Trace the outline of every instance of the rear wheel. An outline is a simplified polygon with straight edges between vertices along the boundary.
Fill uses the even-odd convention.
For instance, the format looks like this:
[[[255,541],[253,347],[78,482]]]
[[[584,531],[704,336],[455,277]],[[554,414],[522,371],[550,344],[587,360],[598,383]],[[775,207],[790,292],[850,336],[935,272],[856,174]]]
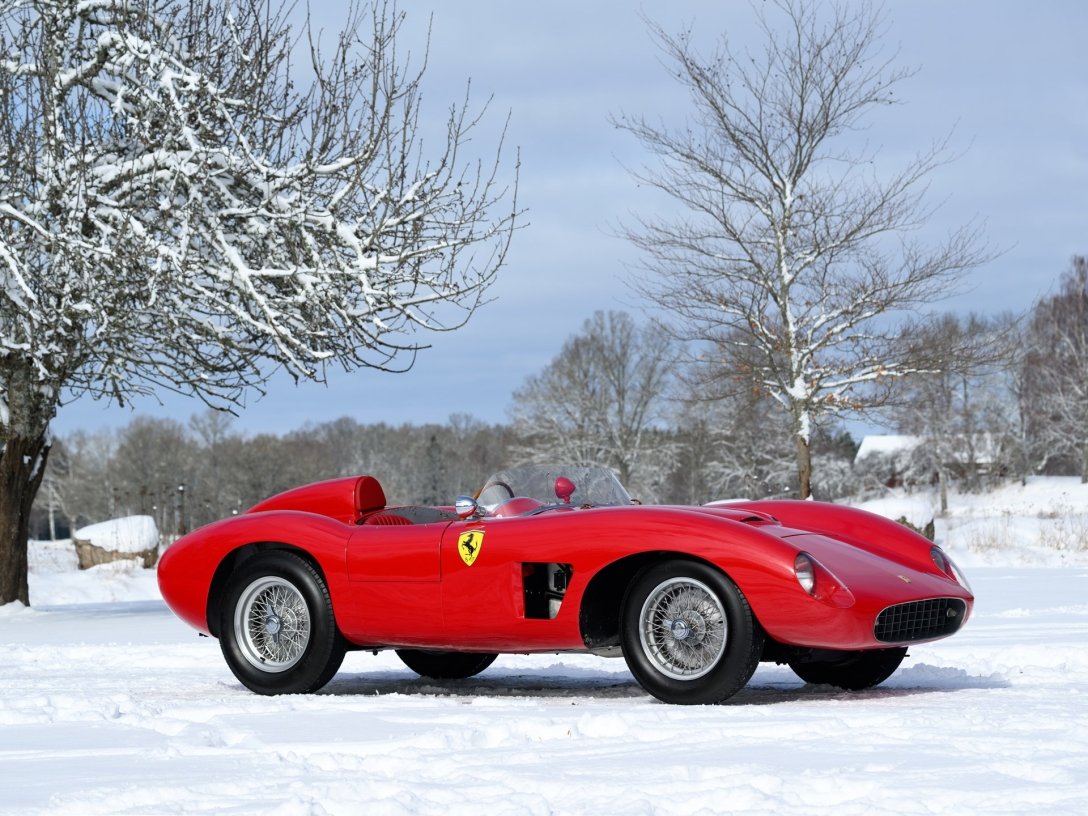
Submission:
[[[624,601],[622,613],[623,652],[630,671],[646,691],[664,702],[680,704],[706,704],[719,702],[733,695],[748,682],[758,664],[762,651],[764,635],[740,589],[726,576],[707,564],[677,560],[665,562],[649,569],[634,581]]]
[[[243,685],[260,694],[310,693],[324,686],[339,669],[345,654],[345,642],[336,627],[328,589],[320,573],[307,561],[291,553],[275,551],[261,554],[244,563],[228,582],[220,614],[220,645],[228,666]]]
[[[806,683],[831,685],[845,690],[858,691],[876,686],[888,679],[899,667],[908,652],[906,647],[849,652],[830,660],[804,662],[800,661],[791,661],[788,666]]]
[[[395,652],[407,667],[421,676],[433,679],[462,679],[474,676],[489,667],[497,657],[495,653],[467,653],[447,651],[417,650],[402,649]]]

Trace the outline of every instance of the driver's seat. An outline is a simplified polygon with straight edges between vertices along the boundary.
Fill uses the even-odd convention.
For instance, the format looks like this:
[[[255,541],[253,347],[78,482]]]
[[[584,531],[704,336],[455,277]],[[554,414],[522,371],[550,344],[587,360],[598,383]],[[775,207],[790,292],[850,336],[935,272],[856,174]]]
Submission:
[[[396,525],[427,524],[454,521],[459,518],[455,511],[427,506],[404,506],[400,507],[387,508],[383,511],[367,517],[363,523],[377,525]]]

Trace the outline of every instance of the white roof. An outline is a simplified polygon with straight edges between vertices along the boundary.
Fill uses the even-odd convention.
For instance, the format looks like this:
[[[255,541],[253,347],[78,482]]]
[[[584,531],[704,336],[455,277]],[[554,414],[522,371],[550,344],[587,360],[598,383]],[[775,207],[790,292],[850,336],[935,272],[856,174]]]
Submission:
[[[883,455],[894,453],[907,452],[917,447],[922,441],[921,437],[913,435],[867,435],[862,440],[855,457],[855,463],[871,455]]]

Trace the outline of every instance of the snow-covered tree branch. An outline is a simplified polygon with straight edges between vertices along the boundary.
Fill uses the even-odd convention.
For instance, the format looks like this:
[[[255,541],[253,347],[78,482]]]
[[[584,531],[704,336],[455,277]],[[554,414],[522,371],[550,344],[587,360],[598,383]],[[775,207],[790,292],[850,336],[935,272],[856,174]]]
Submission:
[[[962,272],[987,258],[973,226],[957,230],[933,247],[912,237],[933,213],[924,201],[926,179],[949,158],[945,142],[937,142],[892,175],[877,174],[869,147],[852,148],[850,136],[873,109],[894,103],[896,86],[910,74],[879,55],[880,16],[867,4],[824,7],[802,0],[780,0],[772,5],[783,26],[760,14],[765,46],[761,54],[735,49],[723,36],[713,54],[701,55],[689,32],[673,35],[650,23],[671,69],[692,98],[692,120],[677,127],[638,115],[618,115],[616,125],[634,135],[660,164],[633,174],[639,181],[664,193],[684,211],[676,217],[640,217],[623,232],[645,254],[644,274],[635,288],[670,315],[677,336],[700,345],[705,373],[733,391],[759,390],[786,411],[795,448],[800,496],[810,495],[812,430],[815,418],[878,404],[890,380],[917,369],[909,332],[888,316],[918,308],[944,295]]]
[[[498,149],[490,160],[463,155],[482,115],[465,101],[450,107],[438,152],[424,154],[419,121],[421,67],[410,67],[396,49],[402,14],[389,3],[347,9],[343,32],[326,54],[317,31],[300,40],[288,24],[289,6],[266,0],[8,0],[0,10],[0,425],[5,442],[0,483],[0,603],[26,599],[25,566],[14,551],[25,547],[25,520],[48,449],[47,427],[62,401],[87,394],[119,401],[164,388],[192,394],[214,406],[236,404],[280,367],[297,378],[322,379],[328,366],[406,370],[429,332],[459,328],[483,301],[506,253],[515,217],[516,172],[507,172]],[[308,52],[308,65],[293,65],[293,55]]]

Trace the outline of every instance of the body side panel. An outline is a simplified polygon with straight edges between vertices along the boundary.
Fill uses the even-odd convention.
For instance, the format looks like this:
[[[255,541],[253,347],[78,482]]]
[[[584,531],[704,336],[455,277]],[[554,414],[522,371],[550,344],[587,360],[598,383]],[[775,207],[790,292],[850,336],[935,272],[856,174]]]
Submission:
[[[336,611],[338,623],[344,636],[357,645],[409,646],[426,645],[443,640],[445,631],[442,606],[440,549],[443,531],[449,526],[447,522],[398,526],[360,526],[352,532],[347,551],[349,587]]]

